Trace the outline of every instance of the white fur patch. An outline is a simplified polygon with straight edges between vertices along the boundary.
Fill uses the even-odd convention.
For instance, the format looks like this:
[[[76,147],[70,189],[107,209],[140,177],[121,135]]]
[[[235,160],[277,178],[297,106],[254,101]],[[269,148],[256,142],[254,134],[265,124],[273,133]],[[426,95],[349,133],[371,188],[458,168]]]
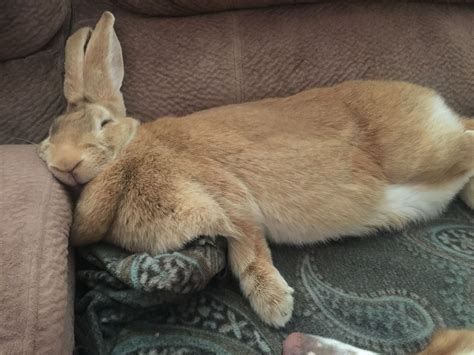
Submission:
[[[434,130],[441,130],[437,132],[444,134],[448,131],[464,131],[464,126],[459,116],[446,105],[442,97],[436,95],[432,100],[431,106],[432,112],[430,116],[428,121]]]
[[[436,186],[422,185],[390,185],[385,192],[385,207],[383,208],[384,214],[390,219],[394,217],[401,220],[406,220],[415,221],[435,217],[445,209],[447,205],[468,181],[472,173],[463,176],[448,183]]]

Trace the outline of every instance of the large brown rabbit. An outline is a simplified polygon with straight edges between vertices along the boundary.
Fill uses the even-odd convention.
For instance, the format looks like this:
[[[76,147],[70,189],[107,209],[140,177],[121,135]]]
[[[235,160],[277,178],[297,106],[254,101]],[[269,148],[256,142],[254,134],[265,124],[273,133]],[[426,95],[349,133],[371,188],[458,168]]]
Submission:
[[[229,244],[229,263],[251,305],[264,321],[275,326],[283,326],[291,317],[293,306],[292,290],[273,265],[265,234],[272,242],[302,245],[347,235],[369,234],[384,228],[401,228],[411,221],[418,221],[438,216],[459,191],[466,204],[474,207],[474,124],[453,112],[436,92],[416,85],[399,82],[348,82],[331,87],[309,90],[293,96],[211,109],[180,118],[166,118],[143,124],[127,116],[120,88],[124,74],[121,48],[113,28],[114,16],[106,11],[93,31],[89,28],[80,29],[69,38],[66,49],[66,73],[64,90],[68,103],[68,111],[54,121],[48,137],[40,144],[40,154],[53,174],[67,185],[86,184],[77,205],[72,231],[72,245],[81,245],[104,240],[134,252],[146,251],[156,253],[180,248],[198,235],[227,236]]]

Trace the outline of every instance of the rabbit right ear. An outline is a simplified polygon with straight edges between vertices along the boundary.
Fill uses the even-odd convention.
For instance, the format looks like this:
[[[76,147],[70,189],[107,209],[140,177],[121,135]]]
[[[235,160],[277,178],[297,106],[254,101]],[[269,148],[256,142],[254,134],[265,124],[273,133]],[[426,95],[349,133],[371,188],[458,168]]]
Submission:
[[[65,67],[64,94],[68,103],[68,111],[69,111],[80,105],[84,100],[85,95],[84,86],[84,68],[85,46],[92,32],[91,27],[85,27],[78,30],[72,35],[68,39],[66,43],[65,54]]]
[[[115,19],[111,12],[106,11],[102,15],[93,31],[86,50],[84,64],[84,73],[85,99],[90,102],[95,102],[103,105],[118,115],[125,116],[126,112],[122,94],[120,90],[124,75],[124,67],[121,47],[113,27]]]

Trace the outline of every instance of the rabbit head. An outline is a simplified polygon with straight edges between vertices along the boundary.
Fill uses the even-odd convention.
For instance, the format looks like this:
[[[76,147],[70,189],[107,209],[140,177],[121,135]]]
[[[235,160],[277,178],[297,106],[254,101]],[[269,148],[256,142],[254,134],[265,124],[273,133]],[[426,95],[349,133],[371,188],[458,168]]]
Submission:
[[[122,94],[120,90],[124,74],[123,58],[120,44],[113,28],[114,16],[109,12],[104,12],[93,31],[89,26],[77,30],[66,42],[64,93],[68,104],[66,112],[55,119],[50,128],[48,136],[38,147],[40,157],[45,161],[49,170],[62,182],[71,186],[85,184],[94,178],[111,162],[133,137],[139,124],[137,120],[127,117]]]

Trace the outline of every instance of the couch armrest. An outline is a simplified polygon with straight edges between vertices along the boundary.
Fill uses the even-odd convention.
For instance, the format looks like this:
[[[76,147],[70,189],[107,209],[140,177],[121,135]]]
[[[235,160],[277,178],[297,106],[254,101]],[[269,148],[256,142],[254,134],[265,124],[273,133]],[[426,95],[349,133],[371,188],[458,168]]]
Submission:
[[[63,188],[50,174],[35,153],[34,146],[20,145],[0,145],[0,354],[20,353],[25,354],[63,354],[72,353],[73,343],[73,280],[72,263],[68,246],[68,238],[71,219],[71,205],[67,194]]]

